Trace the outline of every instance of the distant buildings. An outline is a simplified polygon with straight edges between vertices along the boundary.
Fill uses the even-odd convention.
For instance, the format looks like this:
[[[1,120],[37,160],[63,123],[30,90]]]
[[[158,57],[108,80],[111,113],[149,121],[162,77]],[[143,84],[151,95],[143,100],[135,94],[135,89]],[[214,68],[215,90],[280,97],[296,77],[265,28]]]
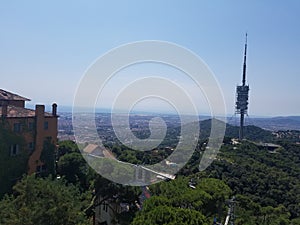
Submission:
[[[0,149],[2,154],[6,155],[6,152],[11,157],[16,157],[20,154],[24,154],[25,151],[27,162],[27,172],[28,174],[44,172],[51,168],[54,168],[54,161],[48,159],[54,158],[55,150],[57,142],[57,104],[52,104],[52,113],[45,112],[45,105],[36,105],[34,110],[25,108],[25,101],[30,101],[30,100],[13,93],[0,89],[0,106],[1,128],[10,131],[18,137],[20,137],[24,140],[22,142],[16,141],[13,138],[5,140],[8,148],[4,149]],[[9,167],[6,171],[10,171]],[[43,160],[40,159],[43,155]]]

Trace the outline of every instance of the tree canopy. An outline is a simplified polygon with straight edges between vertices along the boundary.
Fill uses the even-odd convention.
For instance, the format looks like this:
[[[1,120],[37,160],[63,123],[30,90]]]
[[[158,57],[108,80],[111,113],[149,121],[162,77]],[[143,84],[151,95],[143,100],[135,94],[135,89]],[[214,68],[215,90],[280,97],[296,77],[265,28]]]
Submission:
[[[63,224],[66,225],[85,225],[89,224],[87,219],[82,211],[87,207],[88,202],[87,201],[86,196],[80,194],[79,190],[72,185],[67,185],[63,180],[53,180],[49,177],[44,179],[42,178],[37,178],[33,176],[26,176],[13,187],[13,194],[10,195],[6,195],[2,201],[0,201],[0,224],[13,225],[40,225],[44,224],[53,225]]]

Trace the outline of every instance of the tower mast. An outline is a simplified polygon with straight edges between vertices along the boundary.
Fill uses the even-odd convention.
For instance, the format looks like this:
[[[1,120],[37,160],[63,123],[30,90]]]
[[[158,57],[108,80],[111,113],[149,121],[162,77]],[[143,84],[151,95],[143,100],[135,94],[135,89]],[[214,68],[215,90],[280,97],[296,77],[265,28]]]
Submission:
[[[246,32],[246,37],[244,53],[243,71],[242,80],[242,85],[238,86],[237,87],[236,91],[237,95],[236,106],[236,113],[239,114],[240,114],[240,123],[239,134],[239,138],[241,141],[244,137],[244,118],[246,113],[247,115],[248,103],[249,87],[250,86],[246,85],[246,66],[247,46],[247,34]]]
[[[242,85],[245,86],[246,78],[246,63],[247,49],[247,32],[246,34],[245,46],[244,53],[244,57],[243,68],[243,72]]]

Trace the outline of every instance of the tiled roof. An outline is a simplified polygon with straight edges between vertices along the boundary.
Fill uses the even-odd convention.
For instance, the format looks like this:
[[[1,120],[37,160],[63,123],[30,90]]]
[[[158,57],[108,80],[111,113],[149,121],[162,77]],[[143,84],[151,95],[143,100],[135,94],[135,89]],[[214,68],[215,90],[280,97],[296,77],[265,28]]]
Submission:
[[[0,100],[17,100],[26,101],[30,101],[30,99],[26,98],[10,92],[0,89]]]
[[[35,110],[20,107],[12,106],[7,106],[7,117],[35,117]],[[49,117],[54,116],[50,113],[45,112],[44,115],[47,117]],[[2,116],[2,108],[0,105],[0,116]]]
[[[88,144],[83,150],[83,152],[89,154],[97,156],[99,156],[112,159],[116,160],[116,159],[112,153],[108,150],[98,145],[94,144]]]
[[[95,144],[88,144],[84,149],[83,151],[86,153],[89,153],[90,154],[94,151],[100,148],[99,147],[99,146]]]

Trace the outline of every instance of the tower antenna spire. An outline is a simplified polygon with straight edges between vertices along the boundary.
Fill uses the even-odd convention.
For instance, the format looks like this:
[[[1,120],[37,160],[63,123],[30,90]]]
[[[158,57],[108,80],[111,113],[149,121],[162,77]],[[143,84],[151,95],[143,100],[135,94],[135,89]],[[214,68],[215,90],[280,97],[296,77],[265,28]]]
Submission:
[[[246,78],[246,63],[247,49],[247,32],[246,32],[245,47],[244,51],[244,55],[243,70],[242,85],[245,86]]]

